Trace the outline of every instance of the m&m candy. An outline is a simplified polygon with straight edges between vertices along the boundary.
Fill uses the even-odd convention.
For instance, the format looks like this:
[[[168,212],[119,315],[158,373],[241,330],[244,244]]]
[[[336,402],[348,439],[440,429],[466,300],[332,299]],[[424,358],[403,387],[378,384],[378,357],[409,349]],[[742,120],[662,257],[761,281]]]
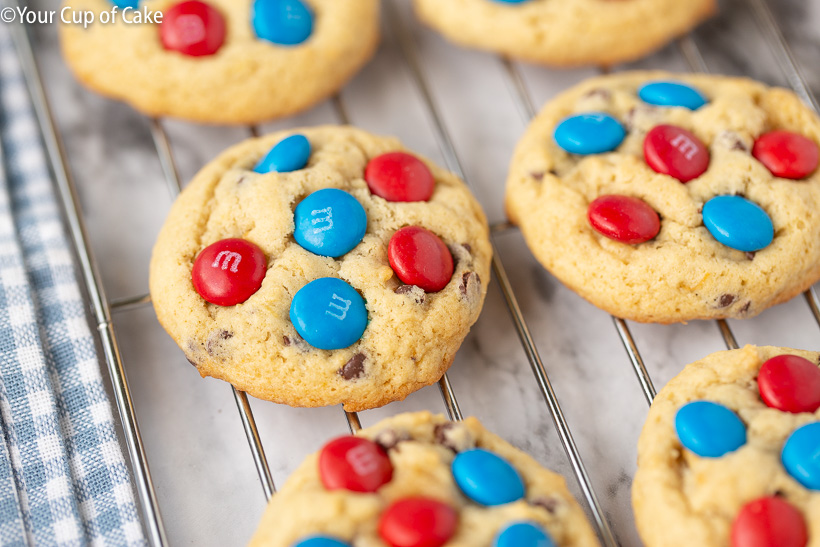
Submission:
[[[226,25],[224,17],[218,10],[206,3],[198,0],[185,0],[164,11],[162,22],[159,26],[160,39],[165,49],[176,51],[189,56],[203,56],[215,54],[224,43],[226,34]]]
[[[317,348],[328,350],[347,348],[360,339],[365,330],[368,320],[367,310],[363,299],[355,289],[341,279],[328,277],[315,280],[302,287],[293,298],[290,308],[290,319],[300,336],[311,345]]]
[[[454,265],[452,256],[448,248],[439,237],[428,230],[417,226],[409,226],[399,230],[392,236],[388,246],[388,257],[390,265],[401,281],[408,285],[415,285],[427,292],[437,292],[443,289],[449,282],[453,275]]]
[[[267,259],[262,250],[252,243],[243,239],[232,238],[219,241],[208,246],[197,256],[192,269],[192,280],[195,290],[208,302],[222,306],[231,306],[244,302],[260,288],[267,269]]]
[[[775,497],[765,497],[753,501],[745,505],[734,520],[731,531],[731,547],[805,547],[808,542],[808,532],[804,518],[796,508],[783,499]]]
[[[384,512],[379,520],[378,529],[380,537],[391,547],[439,547],[445,544],[454,535],[458,525],[458,516],[455,510],[447,504],[431,498],[419,497],[412,497],[399,500],[391,504]]]
[[[549,535],[539,526],[534,523],[528,522],[518,522],[509,525],[501,531],[494,541],[493,547],[556,547]]]
[[[811,490],[820,491],[820,422],[815,422],[803,426],[794,431],[786,441],[781,456],[782,462],[788,473],[797,481],[805,487]]]
[[[677,413],[675,419],[675,426],[678,437],[684,447],[701,457],[716,458],[736,450],[746,444],[746,430],[745,426],[738,416],[725,406],[710,401],[696,401],[684,405]]]
[[[259,163],[255,166],[254,171],[261,174],[272,172],[290,172],[302,169],[306,166],[311,154],[311,146],[309,141],[304,135],[296,134],[285,138],[278,142]]]
[[[684,183],[698,177],[707,170],[710,160],[708,151],[703,143],[692,133],[682,128],[671,125],[658,125],[648,132],[644,140],[643,148],[645,161],[654,171],[671,176]]]
[[[524,483],[516,469],[508,462],[494,453],[483,449],[473,449],[458,454],[452,464],[452,470],[456,483],[464,494],[477,503],[487,506],[494,506],[514,502],[524,497],[525,493]]]
[[[252,9],[252,24],[256,35],[260,38],[279,45],[297,45],[302,43],[311,36],[313,29],[313,15],[305,2],[301,0],[255,0]]]
[[[318,465],[320,478],[324,486],[329,490],[335,490],[342,489],[357,492],[374,492],[392,479],[393,467],[385,450],[377,444],[367,439],[353,436],[344,436],[331,441],[324,446],[319,455]]]
[[[697,89],[684,83],[671,81],[659,81],[646,84],[639,89],[638,96],[646,103],[659,106],[670,107],[682,107],[691,110],[696,110],[706,104],[707,100]]]
[[[703,223],[714,238],[725,246],[744,252],[756,252],[766,247],[772,242],[774,235],[774,229],[772,221],[766,212],[758,205],[743,197],[726,195],[714,197],[705,204],[702,210]]]
[[[766,167],[774,176],[791,179],[801,179],[807,177],[817,169],[820,158],[820,152],[816,143],[812,140],[802,135],[786,131],[779,130],[770,132],[760,136],[755,142],[751,154]]]
[[[621,195],[607,195],[596,198],[589,206],[587,216],[591,226],[597,231],[608,238],[621,242],[631,244],[638,244],[652,239],[660,232],[660,219],[658,214],[645,202],[638,198]]]
[[[136,9],[139,7],[139,0],[111,0],[112,3],[120,9],[123,9],[127,8]]]
[[[301,540],[292,546],[295,547],[350,547],[349,544],[343,542],[335,538],[327,536],[313,536]]]
[[[390,152],[376,157],[370,160],[365,169],[365,179],[372,193],[388,201],[397,202],[428,201],[432,196],[435,186],[435,181],[429,169],[421,160],[410,154],[403,152]]]
[[[767,360],[762,366],[758,375],[758,386],[761,397],[768,406],[785,412],[797,413],[808,412],[815,412],[820,406],[820,366],[804,358],[793,355],[780,355]]]
[[[557,126],[554,132],[554,140],[559,147],[572,154],[585,155],[608,152],[617,148],[625,138],[626,133],[622,125],[611,115],[603,113],[585,113],[566,118]]]
[[[294,237],[298,244],[307,250],[322,256],[337,257],[344,255],[358,245],[365,234],[367,226],[367,218],[364,208],[351,194],[338,189],[326,188],[312,193],[297,205],[294,214],[294,222],[295,226]]]

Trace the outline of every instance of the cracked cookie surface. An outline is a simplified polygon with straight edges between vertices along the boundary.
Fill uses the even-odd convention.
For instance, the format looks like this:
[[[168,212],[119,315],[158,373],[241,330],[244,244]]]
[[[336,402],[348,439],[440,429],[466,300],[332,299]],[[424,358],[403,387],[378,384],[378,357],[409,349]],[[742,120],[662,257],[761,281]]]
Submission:
[[[175,201],[153,251],[150,269],[151,296],[158,318],[202,376],[221,378],[256,397],[294,406],[321,406],[344,403],[346,410],[356,411],[383,405],[437,381],[449,367],[460,344],[479,315],[486,291],[491,253],[486,220],[480,206],[459,178],[423,159],[436,183],[430,201],[390,202],[371,193],[363,177],[368,161],[384,153],[405,150],[396,139],[378,137],[350,127],[324,127],[280,132],[235,145],[203,168]],[[299,336],[288,315],[294,294],[310,282],[323,277],[341,278],[364,297],[369,322],[361,338],[346,349],[324,350],[314,348]],[[294,209],[307,195],[327,187],[347,191],[362,205],[368,217],[365,237],[351,251],[336,259],[311,253],[294,240]],[[262,285],[244,302],[231,307],[208,304],[192,285],[192,270],[196,257],[210,244],[228,238],[242,238],[258,246],[268,260]],[[454,273],[442,291],[427,293],[419,287],[402,284],[388,261],[388,243],[395,232],[408,225],[420,225],[440,237],[453,256]],[[306,136],[313,150],[305,168],[291,172],[259,174],[252,170],[273,146],[295,132]]]
[[[421,496],[439,501],[454,509],[457,515],[457,528],[446,543],[436,543],[449,547],[493,546],[493,538],[510,522],[528,521],[541,527],[558,547],[591,547],[600,545],[583,511],[567,489],[565,481],[561,476],[540,466],[534,459],[488,431],[473,417],[456,424],[426,411],[395,416],[359,432],[358,437],[373,441],[384,449],[392,467],[392,478],[376,492],[362,493],[342,489],[329,490],[324,486],[319,467],[321,452],[308,457],[272,499],[250,544],[254,546],[291,547],[306,536],[323,535],[351,545],[386,546],[378,530],[380,517],[391,504],[402,499]],[[488,507],[477,504],[463,494],[453,477],[451,466],[456,455],[477,448],[487,450],[506,460],[517,470],[526,486],[525,497],[514,502]]]
[[[638,530],[647,547],[697,545],[707,547],[729,546],[733,527],[735,536],[749,521],[739,525],[739,515],[745,506],[759,499],[774,498],[790,505],[802,518],[807,528],[808,542],[800,544],[810,547],[820,546],[820,491],[807,488],[790,475],[780,459],[788,438],[799,428],[820,421],[820,411],[796,413],[786,412],[768,406],[761,397],[757,382],[762,365],[771,358],[783,355],[801,356],[817,367],[820,354],[786,348],[746,346],[742,349],[718,352],[687,366],[659,392],[653,403],[638,443],[638,468],[633,484],[633,503]],[[676,414],[685,404],[705,400],[723,405],[736,414],[745,425],[747,438],[743,446],[721,457],[700,457],[683,446],[676,433]],[[759,537],[759,542],[733,543],[737,545],[797,545],[769,535],[769,543]]]
[[[751,317],[806,290],[820,278],[820,170],[798,181],[777,177],[752,155],[753,144],[762,134],[780,129],[796,133],[816,143],[820,142],[820,121],[792,92],[744,79],[719,76],[672,74],[660,72],[631,72],[590,79],[552,99],[531,124],[516,148],[507,182],[506,207],[511,221],[519,225],[533,254],[552,274],[589,301],[614,315],[638,321],[666,323],[698,319]],[[745,197],[763,209],[773,223],[774,237],[770,244],[757,252],[743,252],[720,243],[704,225],[703,205],[712,198],[725,195]],[[660,216],[660,232],[648,241],[632,245],[608,238],[592,228],[587,216],[590,205],[598,197],[615,194],[641,199]],[[706,171],[686,183],[652,169],[644,158],[644,142],[648,133],[663,123],[687,130],[703,143],[709,159]],[[586,155],[569,154],[552,137],[562,119],[585,112],[608,113],[626,130],[624,140],[611,152]],[[646,104],[637,95],[642,85],[658,81],[678,81],[700,90],[707,102],[695,110]]]
[[[499,0],[414,0],[415,10],[421,20],[453,41],[466,46],[489,50],[520,59],[557,66],[606,65],[637,59],[661,47],[673,38],[686,32],[717,11],[714,0],[693,0],[686,2],[663,0],[526,0],[516,3]]]
[[[304,0],[314,14],[313,32],[307,40],[297,45],[279,45],[256,37],[251,19],[251,0],[207,0],[224,18],[226,29],[224,43],[215,54],[195,57],[164,49],[159,30],[160,23],[127,24],[119,16],[114,24],[99,23],[99,14],[112,8],[111,0],[66,0],[63,5],[75,11],[90,11],[96,14],[96,22],[85,28],[80,24],[60,24],[60,35],[63,54],[76,77],[87,86],[104,95],[127,102],[149,116],[171,116],[209,123],[250,124],[294,114],[321,101],[342,87],[374,53],[379,39],[379,0]],[[180,0],[142,0],[140,7],[165,13]]]

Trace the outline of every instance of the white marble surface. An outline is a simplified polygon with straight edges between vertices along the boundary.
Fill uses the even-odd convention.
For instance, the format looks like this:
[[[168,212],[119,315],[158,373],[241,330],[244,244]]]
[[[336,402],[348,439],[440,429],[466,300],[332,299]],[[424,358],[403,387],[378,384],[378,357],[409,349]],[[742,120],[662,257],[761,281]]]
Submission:
[[[115,314],[116,329],[171,545],[242,545],[248,540],[264,507],[264,498],[228,384],[200,377],[158,325],[150,305]],[[648,407],[610,318],[566,289],[537,264],[514,229],[495,239],[599,498],[621,545],[639,545],[629,502],[629,487],[635,464],[635,444]],[[146,120],[125,106],[88,93],[74,82],[60,59],[53,27],[34,28],[38,55],[80,192],[84,213],[109,297],[115,299],[147,293],[147,267],[151,246],[171,202]],[[501,62],[492,55],[456,48],[415,23],[404,0],[400,0],[404,23],[413,31],[424,68],[468,178],[493,223],[503,221],[502,194],[508,159],[525,124]],[[493,281],[482,316],[462,348],[449,374],[464,413],[479,416],[487,426],[565,476],[576,495],[580,491],[515,331],[497,284]],[[443,163],[429,115],[387,27],[383,45],[374,61],[343,91],[342,99],[354,123],[373,132],[398,135],[407,145]],[[341,408],[293,409],[254,399],[253,407],[276,483],[281,484],[298,463],[330,437],[348,431]],[[712,70],[753,76],[775,84],[786,84],[750,15],[746,0],[723,1],[723,13],[694,33]],[[676,326],[630,325],[657,387],[661,386],[687,363],[725,346],[714,323],[695,322]],[[750,320],[730,322],[740,343],[778,344],[817,350],[820,333],[802,297]],[[820,74],[815,63],[820,51],[820,0],[769,0],[815,90],[820,89]],[[248,136],[244,128],[217,128],[165,121],[181,176],[186,179],[224,147]],[[533,66],[520,67],[537,105],[582,78],[598,73],[592,69],[556,71]],[[436,385],[401,402],[360,414],[365,425],[397,412],[419,409],[445,410]],[[338,122],[333,106],[326,102],[305,115],[273,124],[264,129]],[[633,66],[686,70],[677,48],[673,46]],[[55,1],[41,0],[30,4],[53,8]]]

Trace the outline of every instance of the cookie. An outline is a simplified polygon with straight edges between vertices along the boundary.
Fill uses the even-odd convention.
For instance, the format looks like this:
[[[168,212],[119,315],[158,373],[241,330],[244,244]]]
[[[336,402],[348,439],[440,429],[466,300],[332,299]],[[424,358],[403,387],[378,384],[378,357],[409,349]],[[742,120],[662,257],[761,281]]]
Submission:
[[[458,177],[404,150],[398,140],[374,136],[355,128],[329,126],[277,133],[235,145],[204,167],[176,200],[157,239],[150,266],[150,292],[158,318],[202,376],[221,378],[256,397],[294,406],[320,406],[344,403],[345,410],[356,411],[383,405],[440,380],[481,309],[489,280],[491,249],[485,215],[463,182]]]
[[[633,482],[633,503],[638,529],[647,547],[696,545],[706,547],[745,546],[820,547],[820,414],[820,370],[818,353],[785,348],[747,346],[741,349],[716,353],[688,366],[655,397],[638,445],[638,469]]]
[[[792,92],[743,79],[719,76],[671,74],[660,72],[627,72],[587,80],[550,101],[531,124],[514,152],[507,183],[506,206],[510,221],[519,225],[533,254],[553,275],[592,303],[614,315],[638,321],[666,323],[701,319],[750,317],[805,290],[820,278],[820,173],[817,168],[820,121]]]
[[[149,116],[172,116],[200,122],[227,124],[252,124],[297,113],[314,105],[339,90],[374,53],[379,37],[379,0],[179,0],[143,0],[135,10],[136,1],[88,0],[65,0],[65,17],[72,21],[72,14],[94,13],[95,21],[89,25],[67,23],[59,25],[63,54],[79,81],[101,94],[124,101]]]
[[[451,40],[462,45],[492,51],[515,58],[556,66],[607,65],[638,59],[658,49],[674,38],[687,32],[716,11],[715,0],[692,0],[685,2],[664,0],[414,0],[415,11],[421,20]]]
[[[271,547],[420,546],[470,546],[519,547],[538,546],[575,547],[600,545],[582,510],[569,492],[562,477],[543,468],[532,458],[485,429],[474,417],[455,424],[426,412],[397,415],[351,436],[334,439],[304,461],[270,502],[250,545]]]

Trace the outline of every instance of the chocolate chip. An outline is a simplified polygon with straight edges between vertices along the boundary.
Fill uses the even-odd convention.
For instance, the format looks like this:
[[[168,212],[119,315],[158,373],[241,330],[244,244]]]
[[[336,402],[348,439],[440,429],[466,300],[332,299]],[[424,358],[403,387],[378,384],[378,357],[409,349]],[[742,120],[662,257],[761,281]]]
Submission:
[[[237,180],[236,184],[239,185],[240,185],[246,181],[247,177],[247,176],[243,174]]]
[[[387,429],[382,431],[375,437],[374,442],[382,447],[386,452],[394,449],[399,450],[398,445],[402,442],[411,440],[410,434],[405,431],[400,432],[400,433],[393,429]]]
[[[476,284],[480,284],[480,278],[478,274],[474,272],[465,272],[462,277],[461,282],[459,286],[462,295],[466,296],[470,282],[473,280]]]
[[[785,493],[781,490],[779,489],[774,492],[774,496],[777,497],[781,498],[785,497]]]
[[[359,378],[364,375],[364,362],[366,358],[363,353],[357,353],[347,361],[347,363],[337,372],[346,380],[351,380]]]
[[[539,182],[541,182],[542,181],[544,176],[545,176],[545,172],[541,171],[542,172],[533,172],[530,174],[532,178]]]
[[[291,345],[291,340],[287,335],[283,335],[282,339],[283,341],[283,345],[286,346],[286,347]]]
[[[472,248],[470,244],[468,243],[463,243],[462,246],[468,253],[470,253],[472,252]]]
[[[739,310],[741,314],[745,314],[749,310],[751,303],[751,301],[747,301],[742,307],[740,310]]]
[[[186,355],[186,360],[192,365],[197,368],[198,368],[198,364],[192,359]]]
[[[437,424],[434,429],[435,442],[457,453],[460,451],[458,449],[449,437],[449,433],[451,433],[454,427],[454,423],[446,423],[442,424]]]
[[[550,497],[543,497],[539,498],[536,498],[530,501],[529,503],[534,506],[544,508],[549,514],[555,514],[559,505],[561,504],[560,500]]]
[[[418,304],[424,303],[426,296],[424,291],[419,287],[415,285],[399,285],[394,291],[396,294],[409,295],[414,298],[415,302]]]
[[[209,355],[214,356],[220,353],[225,349],[222,346],[224,340],[227,340],[233,337],[233,333],[225,330],[219,330],[213,332],[209,337],[206,343],[206,350]]]
[[[749,260],[753,260],[755,258],[756,254],[756,252],[746,252],[745,255]]]
[[[730,294],[724,294],[719,297],[718,302],[718,307],[723,308],[730,306],[735,300],[737,296]]]
[[[632,107],[625,115],[623,125],[627,131],[632,131],[633,127],[634,118],[636,114],[636,108]]]
[[[740,150],[745,152],[749,151],[748,150],[745,144],[739,140],[737,140],[732,143],[731,149],[736,150]]]
[[[595,88],[586,93],[585,96],[587,98],[600,98],[605,101],[609,101],[612,95],[610,91],[606,89],[602,88]]]

